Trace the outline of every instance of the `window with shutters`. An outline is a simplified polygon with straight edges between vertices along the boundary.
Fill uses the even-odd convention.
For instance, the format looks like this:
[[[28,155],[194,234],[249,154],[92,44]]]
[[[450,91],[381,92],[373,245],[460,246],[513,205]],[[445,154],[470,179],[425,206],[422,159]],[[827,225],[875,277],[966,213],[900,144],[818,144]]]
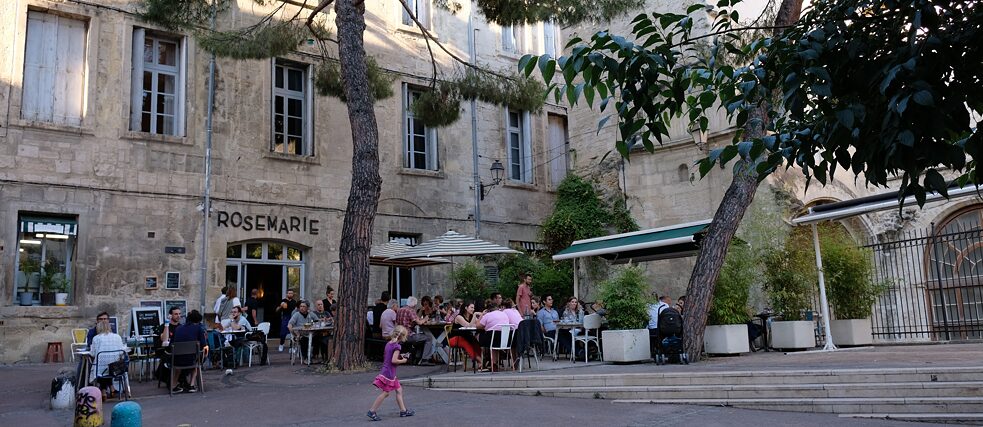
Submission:
[[[130,130],[154,134],[180,136],[184,135],[185,58],[184,39],[160,34],[141,28],[135,28],[133,34]]]
[[[529,125],[530,117],[527,111],[506,109],[506,144],[508,156],[508,178],[513,181],[517,181],[525,183],[532,183],[531,148],[531,143],[529,131]]]
[[[406,0],[406,4],[424,28],[430,29],[430,0]],[[403,6],[403,5],[397,2],[397,6],[402,10],[402,23],[403,25],[415,27],[417,25]]]
[[[425,126],[421,121],[414,116],[411,106],[424,92],[408,85],[404,84],[404,131],[405,135],[404,168],[438,171],[437,142],[436,129]]]
[[[87,23],[83,21],[37,11],[29,11],[28,16],[25,53],[23,90],[21,113],[22,119],[71,126],[81,126],[83,115],[83,106],[86,68],[85,63]]]
[[[556,58],[560,50],[558,40],[559,42],[559,30],[557,25],[554,22],[548,21],[543,23],[543,53],[551,57]]]
[[[502,36],[502,51],[509,53],[518,54],[523,52],[523,35],[522,26],[517,25],[501,26]]]
[[[309,65],[278,59],[274,63],[273,113],[272,122],[273,122],[271,151],[281,153],[302,156],[314,156],[313,145],[311,142],[312,106],[311,93],[312,89],[308,71]]]

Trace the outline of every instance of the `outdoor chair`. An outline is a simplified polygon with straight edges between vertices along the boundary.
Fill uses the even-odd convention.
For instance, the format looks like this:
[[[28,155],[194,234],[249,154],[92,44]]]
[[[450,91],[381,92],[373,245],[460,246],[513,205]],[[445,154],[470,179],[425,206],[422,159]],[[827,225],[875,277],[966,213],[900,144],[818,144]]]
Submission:
[[[450,336],[453,329],[453,325],[445,325],[445,333],[447,337],[448,348],[450,351],[449,358],[449,362],[447,365],[447,370],[449,373],[452,365],[456,374],[458,362],[462,365],[465,372],[467,371],[467,363],[469,359],[474,373],[477,373],[477,366],[476,361],[470,359],[470,358],[466,353],[463,347],[450,345],[451,338]]]
[[[262,347],[261,343],[254,341],[249,341],[245,344],[248,349],[248,366],[251,367],[252,365],[253,354],[256,349]],[[264,337],[268,337],[270,332],[271,324],[268,322],[261,322],[256,328],[263,333]]]
[[[120,400],[127,400],[130,394],[128,373],[129,365],[129,356],[125,350],[117,350],[113,351],[104,351],[96,354],[93,369],[96,369],[96,380],[106,379],[110,380],[111,385],[117,385],[116,389]],[[116,373],[110,372],[110,364],[119,360],[123,360],[125,364],[124,368]]]
[[[599,343],[599,338],[601,323],[601,315],[594,313],[584,317],[583,323],[584,327],[584,334],[573,337],[573,345],[574,353],[576,353],[576,347],[577,343],[582,343],[584,347],[585,364],[588,362],[589,344],[593,343],[596,347],[601,360],[603,360]],[[594,331],[594,336],[590,335],[592,330]],[[570,358],[575,361],[576,357]]]
[[[169,388],[169,392],[172,397],[174,393],[173,389],[178,384],[177,379],[178,372],[182,370],[190,369],[194,371],[200,393],[204,396],[204,391],[202,373],[202,354],[199,345],[200,343],[196,341],[187,341],[183,342],[176,342],[172,343],[171,361],[171,383]],[[177,364],[178,357],[183,356],[190,356],[194,356],[193,363],[189,364]]]
[[[518,357],[519,372],[522,372],[522,359],[525,358],[530,368],[532,368],[532,360],[536,360],[536,368],[539,369],[539,348],[543,346],[544,338],[542,331],[541,323],[535,319],[527,319],[520,322],[514,335],[512,345]]]
[[[508,324],[501,324],[496,326],[500,328],[500,331],[493,331],[490,352],[490,362],[493,369],[497,366],[495,356],[498,351],[504,351],[507,353],[510,367],[514,367],[512,351],[511,352],[512,325]]]
[[[70,347],[71,352],[71,356],[73,363],[75,360],[75,352],[87,349],[88,346],[86,341],[87,337],[88,330],[83,328],[77,328],[72,330],[72,335],[73,341]]]

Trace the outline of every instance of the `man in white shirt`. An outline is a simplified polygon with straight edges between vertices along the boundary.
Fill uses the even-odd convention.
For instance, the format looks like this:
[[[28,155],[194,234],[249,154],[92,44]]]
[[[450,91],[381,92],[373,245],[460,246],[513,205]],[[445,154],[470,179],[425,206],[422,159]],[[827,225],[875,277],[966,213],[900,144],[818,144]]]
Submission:
[[[236,306],[232,308],[230,317],[221,321],[220,324],[221,330],[225,332],[242,332],[242,334],[231,334],[227,333],[223,334],[225,344],[234,348],[237,354],[247,341],[246,335],[252,328],[248,321],[242,314],[242,307]],[[240,360],[237,356],[234,360]]]
[[[663,309],[670,307],[668,303],[663,301],[662,297],[655,303],[649,305],[648,310],[649,320],[647,328],[648,328],[650,337],[650,348],[653,358],[656,353],[656,349],[660,338],[658,330],[658,318]]]

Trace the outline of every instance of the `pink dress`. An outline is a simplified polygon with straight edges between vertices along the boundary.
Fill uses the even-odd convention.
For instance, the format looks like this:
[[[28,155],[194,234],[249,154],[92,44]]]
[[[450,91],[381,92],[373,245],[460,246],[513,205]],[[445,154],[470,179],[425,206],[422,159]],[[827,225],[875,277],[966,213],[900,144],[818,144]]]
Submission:
[[[384,392],[390,392],[402,388],[397,378],[396,372],[396,368],[392,361],[393,354],[401,351],[401,347],[399,343],[395,342],[388,342],[385,347],[383,365],[380,373],[374,380],[372,384]]]

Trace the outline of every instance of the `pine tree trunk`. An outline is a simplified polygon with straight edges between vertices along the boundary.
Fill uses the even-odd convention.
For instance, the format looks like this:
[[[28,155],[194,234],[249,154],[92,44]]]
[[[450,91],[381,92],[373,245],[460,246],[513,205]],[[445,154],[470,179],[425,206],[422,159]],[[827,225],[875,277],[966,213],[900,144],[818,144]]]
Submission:
[[[702,242],[687,289],[686,309],[684,315],[684,323],[685,349],[691,360],[698,360],[703,348],[703,339],[709,307],[729,246],[747,209],[752,202],[758,186],[758,179],[754,161],[739,160],[734,167],[734,177],[721,202]],[[745,128],[744,138],[750,139],[759,138],[766,135],[770,100],[764,100],[758,107],[750,111]],[[774,25],[778,27],[791,25],[798,20],[802,6],[802,0],[782,0]]]
[[[335,320],[333,359],[337,369],[348,370],[364,365],[365,357],[363,348],[369,279],[369,258],[374,220],[379,198],[382,179],[379,174],[378,131],[374,108],[374,100],[369,87],[363,37],[365,26],[363,3],[350,0],[337,0],[335,4],[341,77],[343,81],[353,141],[352,180],[348,203],[343,225],[340,247],[340,282],[338,291],[338,308]]]

